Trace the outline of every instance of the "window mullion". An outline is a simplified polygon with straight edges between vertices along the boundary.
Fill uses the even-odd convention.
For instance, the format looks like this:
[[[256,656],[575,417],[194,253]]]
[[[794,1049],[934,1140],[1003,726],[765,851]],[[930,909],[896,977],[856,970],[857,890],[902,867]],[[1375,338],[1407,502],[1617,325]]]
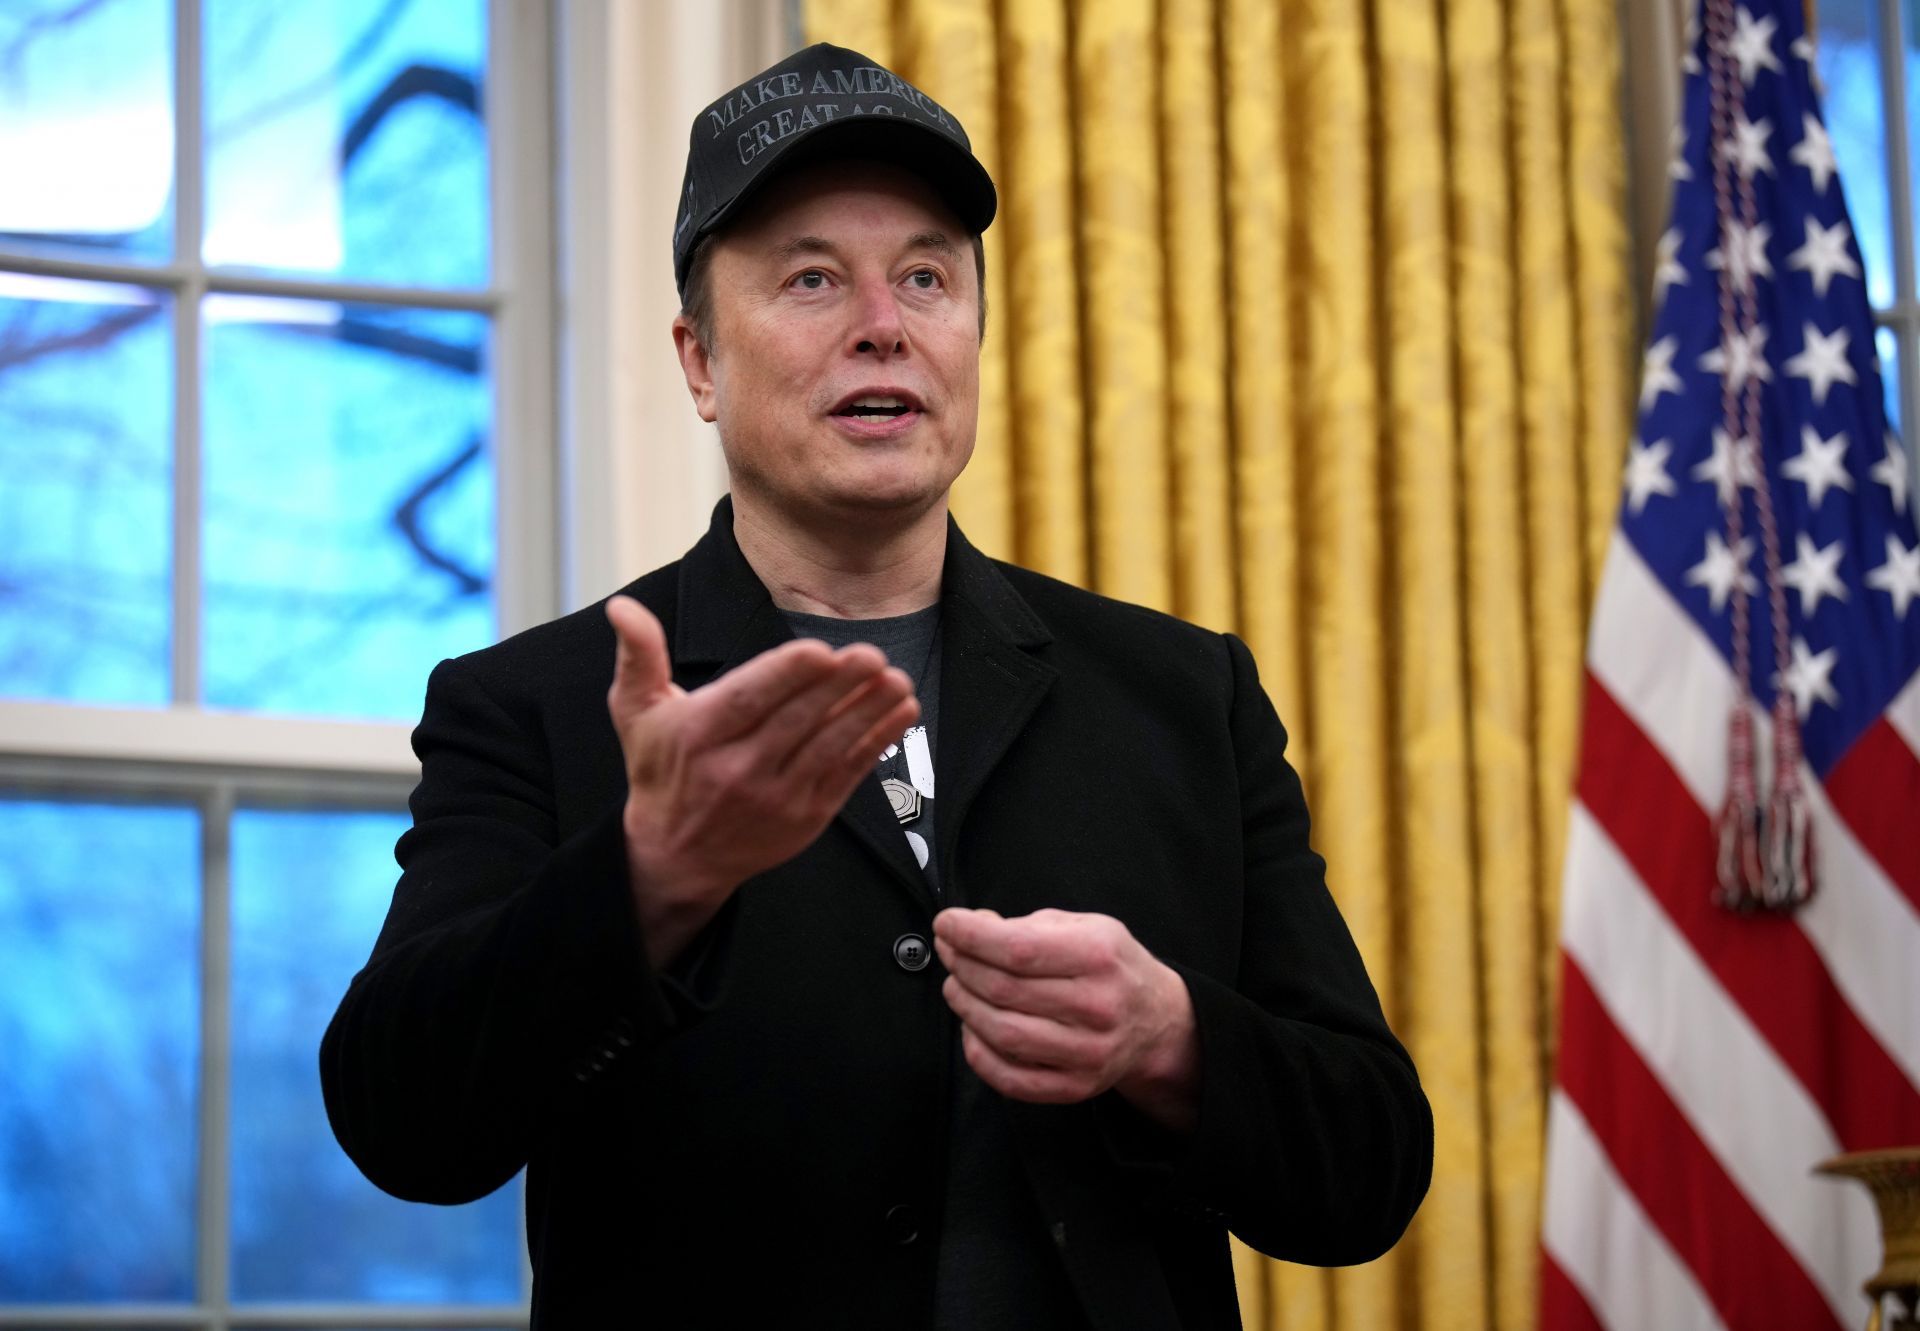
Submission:
[[[1904,24],[1899,0],[1881,0],[1876,4],[1887,160],[1887,174],[1893,230],[1896,308],[1911,309],[1916,296],[1916,273],[1912,170],[1907,119]],[[1907,445],[1913,452],[1917,412],[1920,408],[1920,343],[1916,343],[1914,323],[1909,319],[1896,321],[1896,386]]]
[[[179,0],[175,7],[175,220],[174,259],[181,276],[173,312],[174,415],[172,628],[171,632],[172,698],[178,704],[196,704],[201,693],[200,626],[201,541],[200,300],[205,288],[199,251],[204,207],[202,108],[201,12],[199,0]]]
[[[203,855],[201,957],[201,1067],[199,1113],[197,1233],[197,1298],[207,1312],[206,1331],[227,1331],[229,1323],[231,1046],[231,829],[236,800],[236,785],[221,780],[203,801]]]

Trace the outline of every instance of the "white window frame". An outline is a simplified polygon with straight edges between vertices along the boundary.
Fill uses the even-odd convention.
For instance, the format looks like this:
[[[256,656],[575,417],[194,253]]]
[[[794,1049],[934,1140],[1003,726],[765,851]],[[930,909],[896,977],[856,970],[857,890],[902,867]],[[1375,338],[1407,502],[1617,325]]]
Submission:
[[[561,607],[556,496],[558,442],[554,321],[553,15],[550,0],[490,0],[485,80],[492,250],[488,284],[478,291],[434,290],[232,273],[207,266],[200,257],[205,175],[201,140],[202,0],[175,0],[175,241],[171,258],[158,264],[0,253],[0,271],[159,288],[171,298],[174,378],[171,702],[154,708],[0,699],[0,787],[12,794],[106,800],[149,799],[197,808],[202,823],[200,986],[194,1302],[0,1305],[0,1326],[290,1327],[331,1325],[525,1327],[530,1279],[520,1244],[517,1302],[483,1305],[231,1303],[229,1200],[231,1055],[230,820],[236,807],[401,811],[419,770],[409,746],[410,723],[329,720],[223,710],[200,705],[200,562],[201,298],[218,293],[293,297],[395,307],[467,310],[488,317],[496,492],[495,606],[503,635],[551,617]]]
[[[682,552],[700,532],[726,478],[712,431],[693,414],[666,331],[678,307],[667,254],[684,161],[686,125],[713,96],[800,45],[800,0],[491,0],[486,81],[494,260],[486,289],[456,293],[243,275],[207,268],[198,258],[204,187],[199,108],[202,0],[175,0],[176,242],[171,260],[156,265],[0,254],[0,270],[164,288],[174,300],[175,396],[172,702],[153,708],[0,699],[0,788],[37,795],[159,800],[198,808],[203,828],[200,1044],[195,1303],[0,1305],[0,1326],[294,1327],[323,1325],[525,1327],[530,1274],[521,1253],[521,1303],[507,1305],[231,1304],[229,1299],[230,819],[237,806],[398,810],[418,776],[407,723],[330,720],[226,711],[199,705],[199,495],[200,297],[219,292],[475,311],[489,316],[498,504],[496,602],[503,636],[595,599]]]

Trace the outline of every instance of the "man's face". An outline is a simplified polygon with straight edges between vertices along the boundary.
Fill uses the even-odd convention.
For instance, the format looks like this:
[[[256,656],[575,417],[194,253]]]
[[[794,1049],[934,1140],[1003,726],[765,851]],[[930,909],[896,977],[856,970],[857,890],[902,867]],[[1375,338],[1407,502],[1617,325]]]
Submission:
[[[979,296],[971,238],[933,192],[913,174],[878,163],[832,163],[798,169],[770,185],[744,218],[713,241],[709,272],[714,346],[702,348],[683,318],[673,330],[687,380],[702,418],[717,423],[734,491],[801,524],[878,512],[916,515],[940,500],[965,465],[974,445],[978,403]]]

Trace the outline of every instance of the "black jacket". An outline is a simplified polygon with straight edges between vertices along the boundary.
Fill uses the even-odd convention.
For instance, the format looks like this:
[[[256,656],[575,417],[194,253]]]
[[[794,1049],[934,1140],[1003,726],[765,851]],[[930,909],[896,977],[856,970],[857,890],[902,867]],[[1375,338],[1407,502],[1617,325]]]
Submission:
[[[606,711],[615,640],[597,605],[436,668],[413,744],[423,764],[392,907],[369,964],[352,982],[320,1050],[327,1108],[340,1143],[372,1181],[398,1197],[449,1204],[484,1196],[526,1166],[535,1327],[920,1326],[929,1320],[956,1024],[941,998],[941,964],[910,972],[895,961],[896,939],[930,935],[934,901],[876,782],[866,784],[807,852],[744,885],[670,976],[649,971],[629,901],[620,830],[625,770]],[[1284,1260],[1334,1265],[1371,1259],[1397,1240],[1425,1192],[1432,1162],[1431,1111],[1325,885],[1282,729],[1240,641],[986,559],[950,526],[943,594],[937,841],[943,901],[1021,914],[1047,906],[1112,914],[1189,982],[1202,1046],[1198,1128],[1186,1139],[1166,1138],[1112,1094],[1079,1106],[1010,1108],[1021,1169],[1090,1324],[1103,1329],[1237,1326],[1226,1231]],[[664,622],[678,683],[690,689],[791,635],[737,546],[724,500],[688,557],[626,588]]]

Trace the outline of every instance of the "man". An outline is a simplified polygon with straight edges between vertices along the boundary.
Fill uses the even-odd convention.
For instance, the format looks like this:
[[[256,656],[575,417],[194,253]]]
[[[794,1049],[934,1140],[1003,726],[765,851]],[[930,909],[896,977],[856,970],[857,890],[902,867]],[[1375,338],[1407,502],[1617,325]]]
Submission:
[[[695,549],[606,602],[435,669],[415,744],[423,765],[390,918],[321,1049],[328,1109],[341,1144],[375,1183],[403,1198],[465,1202],[526,1171],[535,1326],[1170,1327],[1237,1326],[1226,1231],[1290,1261],[1353,1263],[1390,1247],[1425,1192],[1432,1160],[1430,1111],[1325,887],[1282,731],[1241,643],[983,558],[947,518],[948,490],[973,449],[983,317],[978,239],[996,207],[992,185],[949,111],[855,52],[816,45],[742,85],[696,119],[674,257],[686,307],[672,331],[695,407],[718,426],[732,487]]]

